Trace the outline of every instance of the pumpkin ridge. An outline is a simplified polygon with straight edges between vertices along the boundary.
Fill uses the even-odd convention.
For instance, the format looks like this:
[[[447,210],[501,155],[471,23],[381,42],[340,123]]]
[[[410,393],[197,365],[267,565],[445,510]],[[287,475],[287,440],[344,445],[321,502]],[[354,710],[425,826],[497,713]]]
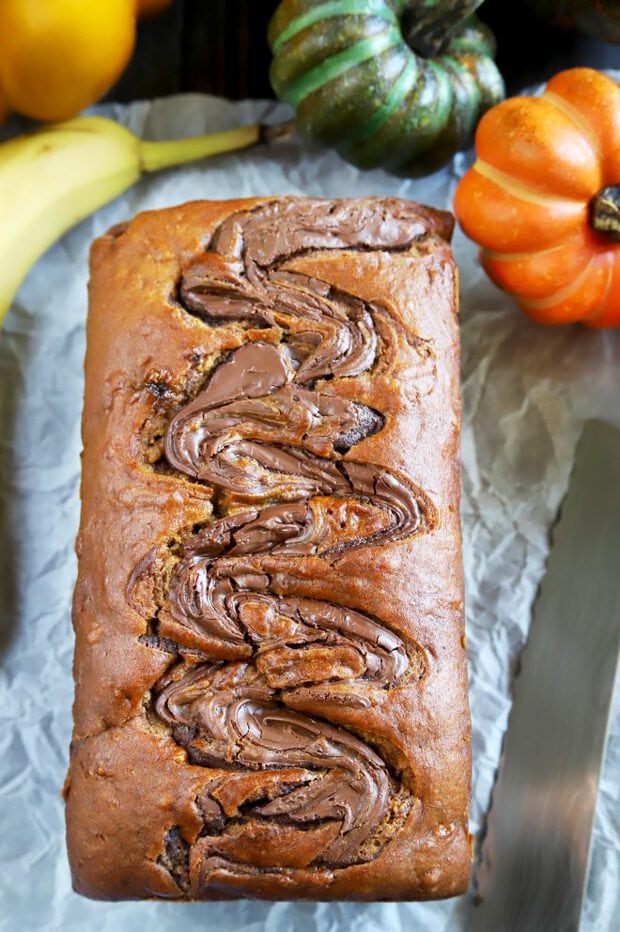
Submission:
[[[493,282],[503,290],[525,300],[531,301],[546,298],[567,285],[582,271],[589,260],[590,254],[586,245],[577,238],[569,238],[566,243],[528,253],[506,255],[498,254],[490,255],[490,251],[481,248],[479,256],[483,267]]]
[[[586,279],[596,262],[597,256],[592,256],[583,270],[579,275],[566,285],[544,298],[534,299],[527,299],[519,295],[519,299],[525,307],[535,309],[543,309],[554,305],[565,300],[571,296],[579,289]]]
[[[598,302],[592,312],[583,317],[583,322],[594,321],[603,309],[604,311],[608,300],[613,281],[615,260],[612,254],[608,253],[604,257],[607,263],[608,269],[608,275],[607,282],[604,294]]]
[[[438,134],[444,130],[453,96],[450,78],[443,68],[433,68],[431,61],[414,56],[418,69],[418,76],[401,106],[396,108],[376,130],[374,134],[360,141],[349,143],[347,137],[338,144],[337,149],[343,157],[362,167],[376,167],[380,165],[388,170],[406,173],[406,166],[419,161],[438,138]],[[409,132],[404,136],[397,133],[390,146],[383,154],[379,160],[364,156],[364,148],[373,144],[394,121],[408,119]],[[419,107],[414,106],[415,99],[419,101],[421,96],[431,97],[434,103],[431,109],[428,99]],[[358,158],[362,152],[362,161]],[[389,150],[389,158],[385,153]]]
[[[441,125],[437,130],[436,139],[445,128],[450,118],[450,113],[455,97],[455,90],[451,73],[435,59],[432,58],[427,60],[427,65],[436,76],[438,90],[443,86],[444,92],[443,100],[438,94],[436,107]]]
[[[580,111],[564,98],[552,91],[545,91],[541,96],[547,99],[569,119],[579,130],[590,146],[596,158],[600,161],[602,160],[602,154],[600,146],[595,134],[594,129],[587,119]]]
[[[558,195],[551,196],[542,194],[537,188],[518,180],[504,171],[496,168],[485,161],[477,159],[473,166],[474,171],[498,185],[510,195],[525,202],[547,207],[557,204],[581,204],[583,199],[565,197]]]
[[[405,98],[411,91],[419,72],[416,59],[412,55],[386,97],[384,101],[375,112],[365,123],[349,134],[349,142],[354,144],[368,138],[378,131],[385,122],[403,102]]]
[[[285,26],[282,30],[272,41],[272,49],[274,53],[287,41],[305,29],[317,24],[321,20],[338,16],[349,15],[374,16],[385,20],[397,26],[397,19],[393,11],[386,7],[385,0],[326,0],[328,1],[301,14]]]
[[[442,64],[453,81],[458,80],[467,82],[470,86],[468,90],[467,99],[464,103],[463,111],[468,108],[467,118],[470,123],[466,138],[470,138],[475,128],[476,115],[480,108],[482,92],[469,65],[472,56],[471,52],[449,50],[441,56]]]
[[[369,59],[374,58],[398,44],[401,40],[399,31],[395,28],[390,28],[360,41],[327,59],[317,66],[304,74],[283,91],[281,95],[282,99],[296,108],[308,95],[330,81],[340,76],[347,71],[358,66]]]
[[[483,247],[484,254],[494,261],[517,261],[524,260],[530,257],[544,255],[559,251],[565,247],[565,243],[561,242],[553,246],[542,249],[535,249],[526,251],[508,252],[502,252]]]

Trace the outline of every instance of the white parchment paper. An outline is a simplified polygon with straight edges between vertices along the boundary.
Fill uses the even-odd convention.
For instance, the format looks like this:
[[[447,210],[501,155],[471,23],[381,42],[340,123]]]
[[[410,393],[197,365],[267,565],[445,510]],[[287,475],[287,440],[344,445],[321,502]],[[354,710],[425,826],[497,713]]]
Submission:
[[[2,620],[0,651],[0,928],[10,930],[97,930],[104,932],[193,929],[341,932],[438,932],[468,929],[471,917],[471,897],[431,904],[264,904],[92,903],[72,893],[65,851],[63,809],[60,792],[66,768],[70,730],[72,634],[69,611],[76,566],[73,545],[78,522],[79,459],[88,247],[92,238],[139,210],[169,206],[186,200],[290,193],[325,196],[390,194],[413,198],[440,207],[449,207],[455,183],[468,161],[460,155],[451,168],[418,182],[397,180],[381,172],[360,173],[331,154],[294,140],[273,149],[258,149],[151,177],[69,233],[37,264],[22,288],[0,336],[0,613]],[[548,330],[529,322],[509,299],[486,280],[475,259],[475,248],[457,231],[454,245],[461,272],[464,416],[462,454],[464,477],[463,514],[474,759],[473,830],[481,836],[510,707],[511,675],[528,630],[532,600],[544,570],[550,528],[567,485],[577,439],[585,419],[596,416],[620,424],[620,333],[601,333],[579,328]],[[620,909],[620,706],[614,718],[597,811],[592,866],[582,929],[588,932],[612,932]],[[257,102],[235,103],[189,94],[156,102],[98,108],[148,138],[166,138],[222,129],[259,118],[274,121],[289,116],[286,106]]]

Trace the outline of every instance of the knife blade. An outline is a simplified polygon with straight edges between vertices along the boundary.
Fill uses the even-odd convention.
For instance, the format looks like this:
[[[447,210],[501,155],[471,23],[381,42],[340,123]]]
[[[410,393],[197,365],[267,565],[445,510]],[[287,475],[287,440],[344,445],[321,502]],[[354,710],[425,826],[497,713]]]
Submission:
[[[578,929],[588,871],[593,820],[620,647],[620,431],[605,423],[589,421],[578,444],[573,472],[554,532],[546,572],[534,605],[531,628],[514,687],[514,698],[497,781],[494,788],[479,877],[479,902],[473,913],[474,932],[573,932]]]

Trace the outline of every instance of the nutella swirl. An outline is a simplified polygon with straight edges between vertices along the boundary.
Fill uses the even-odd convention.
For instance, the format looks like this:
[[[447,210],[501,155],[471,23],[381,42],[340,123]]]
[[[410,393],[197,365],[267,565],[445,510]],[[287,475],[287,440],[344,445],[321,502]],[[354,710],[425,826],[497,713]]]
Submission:
[[[400,638],[365,614],[321,601],[273,594],[271,577],[253,563],[244,564],[243,557],[265,553],[300,556],[320,552],[321,530],[316,528],[311,509],[304,503],[291,506],[273,506],[262,511],[233,515],[206,528],[188,542],[172,579],[169,594],[169,610],[175,621],[217,641],[219,647],[228,648],[229,657],[255,655],[256,664],[270,687],[287,689],[284,702],[301,695],[327,697],[343,695],[333,688],[336,682],[364,679],[367,684],[382,687],[393,686],[409,666],[405,645]],[[355,683],[349,702],[366,705],[359,683]]]
[[[246,787],[245,771],[256,775],[251,790],[239,789],[239,804],[256,825],[275,818],[292,826],[333,823],[338,829],[311,863],[341,866],[367,857],[359,852],[388,815],[392,781],[385,761],[360,738],[304,710],[321,701],[326,719],[335,704],[367,708],[410,675],[413,648],[379,620],[344,606],[296,596],[290,558],[306,556],[334,560],[348,550],[385,544],[432,530],[437,521],[435,507],[422,490],[385,467],[355,461],[350,452],[361,441],[383,429],[382,412],[329,391],[329,380],[356,377],[373,370],[384,333],[403,328],[382,309],[317,279],[285,268],[290,258],[323,250],[404,250],[433,230],[434,221],[412,205],[396,201],[284,201],[269,202],[227,218],[216,231],[205,254],[184,274],[178,294],[186,309],[212,327],[226,323],[251,328],[246,342],[220,362],[201,391],[175,414],[166,430],[165,453],[168,464],[182,474],[215,487],[225,513],[192,536],[180,549],[163,608],[175,626],[195,639],[199,653],[178,648],[181,657],[156,686],[155,708],[195,764],[240,770],[236,785]],[[233,809],[223,806],[216,786],[201,806],[213,835],[224,834]],[[282,558],[282,574],[272,568]]]
[[[175,738],[186,747],[193,762],[212,767],[226,765],[253,770],[303,768],[302,774],[294,780],[287,779],[285,795],[250,805],[250,813],[261,818],[284,817],[297,825],[326,820],[341,822],[342,829],[320,859],[325,863],[345,864],[353,858],[360,844],[374,831],[384,815],[390,792],[388,776],[382,759],[366,745],[345,730],[287,709],[276,698],[276,693],[263,684],[251,665],[237,663],[219,667],[208,664],[192,665],[188,671],[175,669],[157,699],[156,708],[159,715],[172,726]],[[320,776],[308,782],[304,771],[315,770]]]

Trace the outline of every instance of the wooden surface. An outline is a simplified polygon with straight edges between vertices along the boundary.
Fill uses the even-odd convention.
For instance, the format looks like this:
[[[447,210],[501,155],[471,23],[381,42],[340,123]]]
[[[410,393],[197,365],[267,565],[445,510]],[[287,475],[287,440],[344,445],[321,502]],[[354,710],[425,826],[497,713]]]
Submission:
[[[107,98],[124,101],[191,91],[210,93],[236,98],[273,96],[268,77],[270,54],[266,38],[267,24],[278,0],[176,0],[159,18],[140,24],[136,54],[121,80]],[[555,31],[541,23],[527,7],[525,0],[486,0],[480,11],[481,17],[494,29],[498,42],[498,62],[511,92],[515,92],[527,84],[546,79],[562,68],[578,65],[587,65],[600,68],[620,68],[620,47],[571,34]]]

